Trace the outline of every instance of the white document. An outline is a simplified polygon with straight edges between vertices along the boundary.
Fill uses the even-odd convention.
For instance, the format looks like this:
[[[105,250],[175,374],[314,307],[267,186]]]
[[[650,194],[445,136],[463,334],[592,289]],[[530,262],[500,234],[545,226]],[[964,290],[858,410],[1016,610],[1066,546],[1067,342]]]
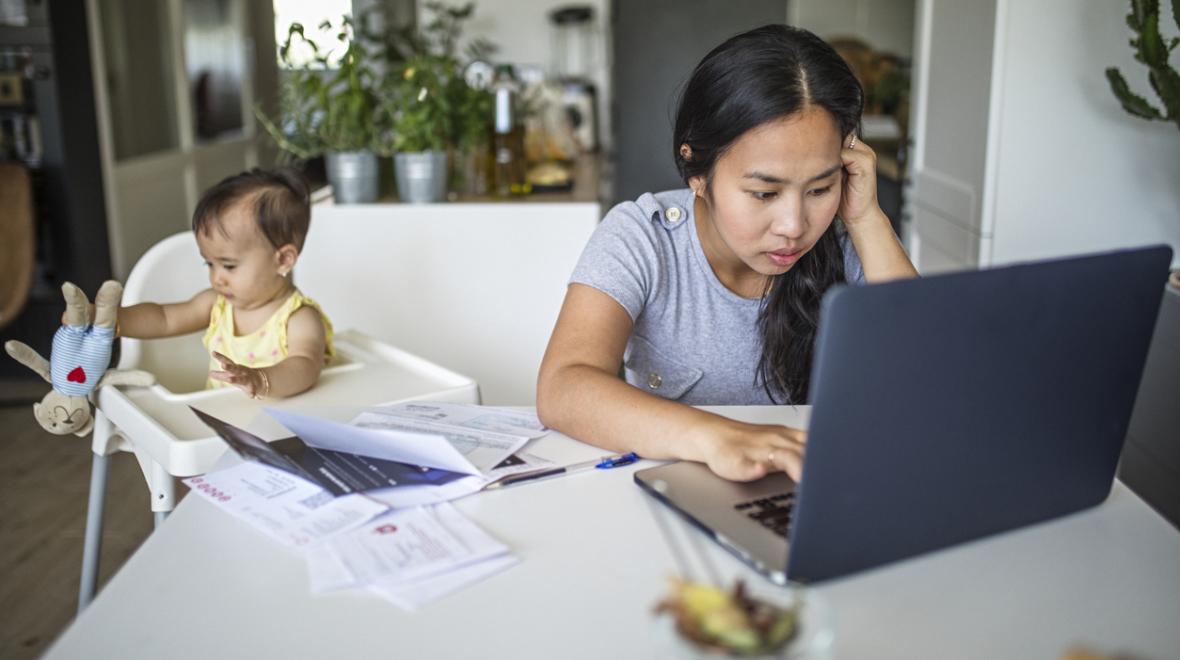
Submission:
[[[409,611],[413,611],[444,596],[494,575],[519,563],[519,559],[511,555],[503,555],[486,560],[433,578],[410,583],[394,584],[375,583],[369,587],[370,591]]]
[[[409,431],[392,427],[362,427],[268,407],[265,411],[310,445],[317,448],[352,453],[382,459],[476,475],[483,471],[442,435],[437,433]]]
[[[366,494],[394,509],[401,509],[452,501],[480,491],[488,479],[480,476],[466,476],[445,484],[437,485],[406,485],[366,492]]]
[[[183,480],[194,492],[286,546],[301,547],[359,526],[388,509],[388,505],[358,494],[333,498],[331,494],[316,485],[295,476],[259,463],[247,461],[220,471]]]
[[[316,567],[309,570],[318,588],[360,587],[380,582],[386,586],[414,582],[444,574],[510,552],[506,546],[493,538],[447,503],[434,506],[389,512],[349,532],[335,536],[322,544],[336,561],[331,568]],[[323,560],[323,552],[308,556],[308,561]]]
[[[480,491],[489,483],[507,475],[554,467],[554,462],[519,450],[514,456],[513,464],[495,468],[483,476],[467,476],[442,485],[407,485],[366,492],[368,496],[386,504],[391,508],[398,509],[452,501]]]
[[[365,411],[352,420],[352,425],[375,432],[382,432],[424,435],[437,434],[445,438],[453,449],[457,450],[468,463],[476,468],[478,473],[486,474],[526,444],[530,438],[526,435],[513,435],[465,427],[447,425],[374,411]]]
[[[450,426],[526,437],[531,439],[539,437],[548,432],[535,413],[530,411],[499,408],[468,404],[422,401],[409,401],[369,409],[373,412]]]

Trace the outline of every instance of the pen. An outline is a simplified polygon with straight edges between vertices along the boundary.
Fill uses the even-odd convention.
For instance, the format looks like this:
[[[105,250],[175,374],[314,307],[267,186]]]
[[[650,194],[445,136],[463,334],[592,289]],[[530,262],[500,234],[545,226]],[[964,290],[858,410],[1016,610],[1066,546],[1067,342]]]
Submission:
[[[492,490],[523,483],[591,469],[609,469],[631,464],[640,459],[634,451],[626,454],[608,456],[588,461],[552,468],[545,468],[533,471],[508,475],[489,483],[483,487],[483,490]]]

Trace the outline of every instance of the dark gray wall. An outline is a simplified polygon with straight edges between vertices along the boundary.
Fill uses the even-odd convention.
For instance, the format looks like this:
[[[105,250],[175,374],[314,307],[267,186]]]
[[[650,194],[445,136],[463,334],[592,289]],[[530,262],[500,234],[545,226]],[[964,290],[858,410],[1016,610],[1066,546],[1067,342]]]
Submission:
[[[784,23],[786,18],[786,3],[782,0],[741,0],[726,2],[711,0],[645,0],[641,2],[615,0],[612,9],[613,62],[612,83],[614,98],[612,120],[615,130],[614,202],[634,199],[645,192],[684,187],[673,164],[671,138],[678,92],[699,60],[713,48],[734,34],[769,23]]]
[[[1180,292],[1173,288],[1165,294],[1133,413],[1120,465],[1119,478],[1176,526],[1180,528]]]

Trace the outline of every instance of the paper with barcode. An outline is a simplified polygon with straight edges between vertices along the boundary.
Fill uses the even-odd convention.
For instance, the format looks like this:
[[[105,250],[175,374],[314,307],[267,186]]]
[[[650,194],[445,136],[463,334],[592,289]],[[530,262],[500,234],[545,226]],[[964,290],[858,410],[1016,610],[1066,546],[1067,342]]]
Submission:
[[[296,547],[303,547],[359,526],[388,509],[388,505],[360,494],[337,497],[316,485],[293,475],[255,462],[246,461],[222,470],[183,480],[193,492],[284,545]]]

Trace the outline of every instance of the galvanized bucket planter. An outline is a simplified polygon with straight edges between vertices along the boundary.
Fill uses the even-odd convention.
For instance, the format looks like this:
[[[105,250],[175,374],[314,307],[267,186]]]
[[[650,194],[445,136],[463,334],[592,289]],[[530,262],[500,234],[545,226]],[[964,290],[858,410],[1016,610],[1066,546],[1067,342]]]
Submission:
[[[397,153],[394,157],[395,171],[400,201],[411,203],[427,203],[444,201],[447,185],[447,155],[445,151],[427,151],[425,152]]]
[[[379,182],[378,163],[377,156],[370,152],[358,151],[330,153],[325,155],[327,173],[333,192],[336,203],[349,204],[370,203],[375,202],[378,196]]]

